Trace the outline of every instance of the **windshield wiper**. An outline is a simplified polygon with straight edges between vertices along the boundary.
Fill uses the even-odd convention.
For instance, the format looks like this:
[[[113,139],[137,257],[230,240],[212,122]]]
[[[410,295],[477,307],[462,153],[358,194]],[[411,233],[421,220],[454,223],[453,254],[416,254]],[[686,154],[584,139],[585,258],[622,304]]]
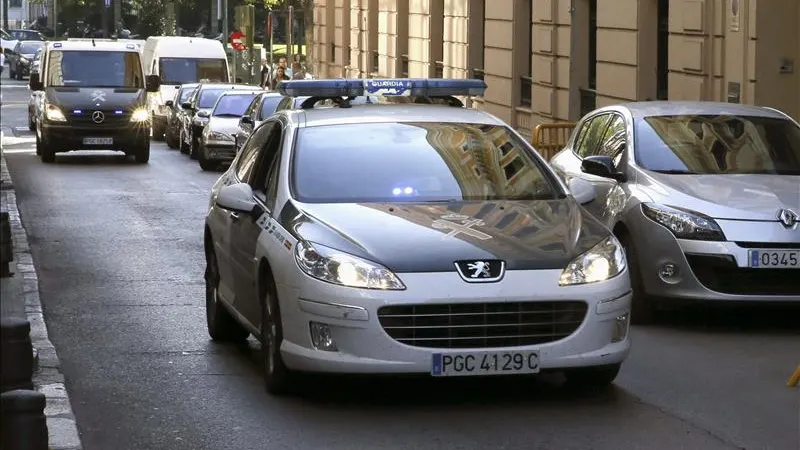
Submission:
[[[652,170],[650,171],[662,174],[687,174],[691,175],[698,174],[698,172],[696,172],[688,170]]]

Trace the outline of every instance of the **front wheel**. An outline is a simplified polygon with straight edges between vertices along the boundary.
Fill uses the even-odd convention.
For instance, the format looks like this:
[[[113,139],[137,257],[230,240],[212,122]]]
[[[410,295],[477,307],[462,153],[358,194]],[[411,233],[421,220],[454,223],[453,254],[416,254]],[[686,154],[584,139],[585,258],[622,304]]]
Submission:
[[[219,283],[219,274],[216,257],[214,252],[211,250],[206,254],[207,264],[205,280],[206,284],[206,309],[207,329],[212,340],[224,342],[240,342],[246,340],[250,333],[242,327],[231,315],[220,301],[218,289]]]
[[[149,162],[150,156],[150,144],[149,140],[145,140],[145,141],[136,146],[136,147],[132,153],[136,162],[140,164],[144,164]]]
[[[183,129],[182,128],[179,134],[179,146],[180,152],[184,154],[188,154],[190,151],[190,147],[185,141],[185,137],[186,139],[185,133]]]
[[[284,365],[280,351],[283,339],[282,330],[282,323],[277,291],[273,278],[269,273],[262,282],[266,283],[261,304],[262,308],[261,330],[262,358],[264,369],[264,381],[267,392],[274,395],[283,395],[291,392],[294,385],[296,375]]]
[[[612,384],[618,375],[621,368],[621,363],[601,366],[570,369],[565,371],[564,374],[569,385],[582,388],[601,388],[606,387]]]
[[[639,262],[636,250],[631,238],[627,234],[619,237],[620,242],[625,250],[631,282],[632,291],[631,320],[631,324],[643,325],[650,324],[656,321],[657,315],[657,306],[654,299],[649,297],[645,291]]]
[[[43,136],[41,139],[37,139],[36,146],[37,146],[36,153],[40,156],[42,163],[51,163],[55,162],[55,152],[53,148]]]

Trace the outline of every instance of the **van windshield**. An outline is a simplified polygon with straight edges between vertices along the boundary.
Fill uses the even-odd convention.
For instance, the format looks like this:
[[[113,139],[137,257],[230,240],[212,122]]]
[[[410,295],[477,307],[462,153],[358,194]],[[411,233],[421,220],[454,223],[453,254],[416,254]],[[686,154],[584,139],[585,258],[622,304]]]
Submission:
[[[159,58],[159,73],[162,84],[176,85],[197,82],[201,80],[208,80],[208,82],[224,82],[228,81],[226,62],[224,59],[171,58]]]
[[[58,50],[50,52],[47,72],[47,85],[54,87],[96,87],[119,88],[133,88],[140,89],[144,87],[144,83],[139,55],[137,52],[125,51]]]

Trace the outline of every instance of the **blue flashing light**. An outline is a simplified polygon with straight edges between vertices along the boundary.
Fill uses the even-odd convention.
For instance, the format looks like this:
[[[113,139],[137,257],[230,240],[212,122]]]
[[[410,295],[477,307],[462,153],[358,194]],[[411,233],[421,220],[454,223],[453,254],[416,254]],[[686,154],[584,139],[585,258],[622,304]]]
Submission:
[[[55,48],[60,48],[62,47],[62,43],[54,43],[53,46]]]
[[[432,97],[457,96],[482,96],[488,86],[483,80],[471,79],[413,79],[399,78],[397,79],[356,79],[300,80],[283,81],[278,84],[277,91],[283,95],[292,97],[307,96],[315,97],[362,96],[366,95],[379,96],[409,96]]]
[[[133,44],[127,44],[126,47],[128,49],[134,49],[137,47]]]
[[[115,110],[114,113],[118,115],[120,115],[124,113],[124,111],[120,110]]]
[[[76,109],[71,112],[74,114],[82,114],[83,112],[83,111],[79,109]]]

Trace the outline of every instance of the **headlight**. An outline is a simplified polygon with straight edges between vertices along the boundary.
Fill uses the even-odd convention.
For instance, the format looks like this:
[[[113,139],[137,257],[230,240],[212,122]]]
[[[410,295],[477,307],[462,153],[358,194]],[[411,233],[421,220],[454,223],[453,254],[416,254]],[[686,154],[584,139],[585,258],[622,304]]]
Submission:
[[[228,141],[233,142],[233,138],[234,137],[229,134],[221,133],[214,131],[210,132],[212,133],[208,133],[208,140],[211,141]]]
[[[31,61],[25,57],[20,57],[19,60],[22,63],[27,64]]]
[[[405,290],[405,286],[394,273],[378,264],[364,260],[355,256],[319,245],[303,241],[299,241],[295,247],[295,258],[300,269],[309,276],[327,282],[344,286],[358,288],[388,290]]]
[[[711,218],[694,211],[690,211],[653,203],[644,203],[641,205],[643,212],[648,218],[670,230],[677,238],[682,239],[717,241],[724,241],[726,237],[716,222]]]
[[[144,108],[138,108],[133,111],[130,121],[135,122],[145,122],[150,119],[150,115],[148,111]]]
[[[593,283],[611,279],[623,271],[626,266],[624,250],[618,241],[614,236],[610,236],[569,263],[560,276],[559,282],[561,286]]]
[[[55,122],[66,122],[66,118],[63,113],[59,108],[54,105],[48,104],[46,106],[45,113],[47,120]]]

